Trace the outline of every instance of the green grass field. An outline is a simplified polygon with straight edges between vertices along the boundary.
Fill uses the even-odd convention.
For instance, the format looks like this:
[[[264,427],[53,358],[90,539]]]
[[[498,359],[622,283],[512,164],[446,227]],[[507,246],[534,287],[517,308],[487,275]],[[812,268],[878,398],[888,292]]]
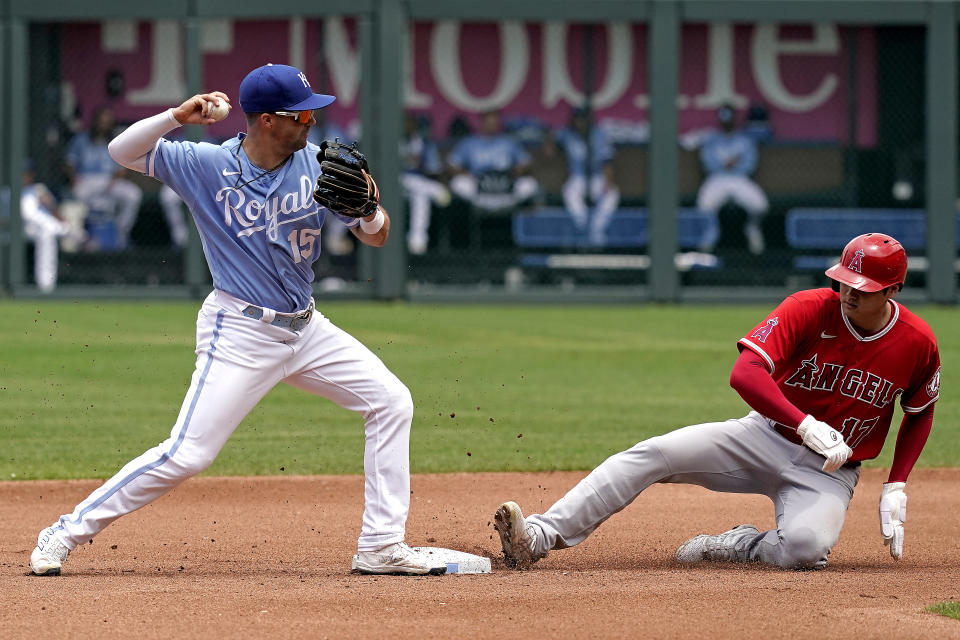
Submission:
[[[960,620],[960,602],[946,601],[926,607],[928,611],[941,615],[959,620]]]
[[[416,407],[411,445],[413,472],[591,469],[609,455],[643,439],[688,424],[743,415],[748,408],[727,384],[737,339],[770,309],[766,306],[443,306],[364,303],[322,304],[324,313],[375,351],[412,391]],[[86,478],[111,476],[124,462],[168,437],[193,370],[196,303],[0,302],[0,404],[0,479]],[[353,473],[362,472],[362,420],[326,401],[280,384],[244,421],[207,474],[215,475]],[[932,436],[919,462],[924,466],[960,466],[958,388],[950,382],[960,378],[960,309],[929,307],[916,309],[931,325],[939,337],[944,381]],[[881,457],[870,464],[888,467],[895,439],[891,435]]]

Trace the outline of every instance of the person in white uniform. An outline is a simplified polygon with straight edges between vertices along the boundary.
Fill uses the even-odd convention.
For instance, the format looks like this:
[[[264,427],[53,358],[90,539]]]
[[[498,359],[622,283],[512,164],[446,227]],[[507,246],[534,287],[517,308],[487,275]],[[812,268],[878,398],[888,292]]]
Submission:
[[[707,136],[700,149],[700,159],[707,176],[699,190],[697,198],[697,208],[715,215],[725,203],[731,200],[747,212],[747,220],[744,230],[750,252],[756,256],[764,252],[765,242],[760,223],[769,208],[767,196],[758,184],[750,178],[757,168],[758,152],[754,137],[736,129],[735,112],[731,106],[725,105],[718,110],[718,120],[722,129]],[[709,246],[701,247],[710,252],[717,238],[713,238]]]
[[[569,126],[553,133],[552,141],[562,149],[567,163],[567,177],[562,188],[564,205],[579,230],[587,230],[589,224],[589,236],[592,244],[601,245],[605,244],[606,230],[619,204],[620,192],[614,180],[613,163],[615,152],[602,128],[591,125],[589,109],[577,108],[572,111]],[[552,147],[548,141],[547,147],[548,153],[552,153]]]
[[[184,124],[210,125],[209,101],[229,101],[228,95],[217,91],[192,97],[180,105],[134,124],[110,143],[110,153],[120,164],[167,183],[186,202],[199,231],[215,287],[203,303],[197,318],[195,371],[169,438],[135,458],[73,509],[42,530],[29,562],[34,575],[58,575],[69,553],[118,518],[152,502],[188,478],[208,468],[240,422],[273,387],[281,382],[328,399],[362,416],[365,422],[365,502],[354,570],[364,573],[428,574],[446,571],[405,544],[405,524],[410,502],[409,441],[413,404],[409,390],[369,349],[322,315],[312,297],[313,264],[320,249],[322,224],[330,212],[316,204],[312,195],[320,167],[317,146],[307,141],[315,110],[331,104],[335,97],[313,93],[305,73],[286,65],[266,65],[249,72],[239,87],[239,104],[245,114],[247,131],[221,144],[167,141],[163,136]],[[341,217],[358,241],[378,248],[386,242],[390,229],[389,214],[379,206],[374,214],[360,219]]]
[[[423,255],[427,250],[429,242],[429,229],[433,204],[443,207],[449,205],[451,198],[450,191],[438,180],[444,169],[436,143],[428,135],[427,127],[421,127],[416,116],[410,112],[406,112],[404,124],[404,137],[400,149],[403,172],[401,176],[401,184],[408,199],[410,220],[407,238],[408,253],[415,255]]]
[[[55,290],[58,277],[59,248],[58,243],[61,238],[71,238],[80,243],[86,239],[86,234],[81,230],[75,229],[58,216],[56,200],[45,185],[34,181],[34,173],[32,167],[28,166],[24,173],[23,185],[20,202],[21,212],[24,228],[24,234],[34,242],[35,249],[34,262],[34,276],[35,284],[42,293],[50,293]]]

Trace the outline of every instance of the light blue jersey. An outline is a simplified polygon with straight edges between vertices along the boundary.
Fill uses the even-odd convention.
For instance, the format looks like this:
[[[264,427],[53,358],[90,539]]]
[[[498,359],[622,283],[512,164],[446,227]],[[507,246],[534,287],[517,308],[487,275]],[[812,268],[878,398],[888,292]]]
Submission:
[[[519,143],[507,134],[499,134],[494,136],[472,135],[459,142],[454,148],[448,159],[449,163],[455,168],[465,170],[475,175],[496,171],[509,171],[519,165],[529,164],[530,157]]]
[[[587,146],[584,138],[580,133],[569,128],[556,131],[555,136],[556,142],[564,151],[568,167],[568,173],[572,176],[585,176],[585,172],[587,160]],[[590,130],[591,146],[590,150],[591,154],[592,176],[602,173],[604,165],[612,161],[614,156],[613,148],[602,129],[595,127]]]
[[[726,174],[748,176],[755,171],[757,163],[757,147],[753,138],[741,132],[726,133],[722,132],[717,132],[708,136],[701,147],[700,154],[701,161],[708,174]],[[735,160],[731,167],[726,166],[730,160]]]
[[[401,156],[402,168],[405,172],[433,176],[440,174],[442,170],[442,166],[439,153],[435,143],[420,133],[407,137],[401,144]]]
[[[107,141],[94,142],[87,133],[79,133],[71,139],[67,148],[65,159],[66,163],[74,168],[78,176],[110,175],[120,169],[119,165],[109,156]]]
[[[309,142],[305,148],[293,154],[281,168],[269,173],[251,163],[241,145],[242,133],[218,146],[209,143],[175,142],[161,138],[147,160],[147,174],[169,185],[187,204],[197,225],[215,288],[257,305],[287,313],[307,308],[312,296],[313,264],[319,256],[321,227],[328,211],[315,203],[312,196],[320,169],[316,156],[319,147]],[[359,223],[355,218],[337,216],[350,227]]]

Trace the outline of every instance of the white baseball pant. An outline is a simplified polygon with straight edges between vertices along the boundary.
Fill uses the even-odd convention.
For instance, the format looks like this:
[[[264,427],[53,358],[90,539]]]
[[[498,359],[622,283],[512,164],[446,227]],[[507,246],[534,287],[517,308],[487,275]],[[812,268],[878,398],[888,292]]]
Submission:
[[[731,199],[745,210],[752,216],[758,216],[766,213],[769,207],[768,199],[762,189],[754,182],[745,176],[726,174],[715,174],[706,178],[699,190],[697,200],[697,208],[702,211],[716,212],[723,206],[726,201]]]
[[[542,535],[536,537],[538,554],[579,544],[608,518],[634,501],[652,483],[684,483],[698,485],[719,492],[760,494],[768,496],[774,503],[777,528],[744,538],[735,546],[739,562],[758,561],[784,568],[820,568],[826,564],[827,556],[837,540],[860,473],[859,464],[849,464],[832,474],[821,471],[824,458],[804,446],[792,443],[779,434],[768,420],[755,411],[743,418],[691,426],[646,440],[607,459],[544,513],[527,517],[527,523],[539,528]]]
[[[189,389],[169,438],[135,459],[54,524],[56,533],[70,550],[97,534],[114,520],[157,499],[188,478],[208,468],[235,429],[265,394],[280,381],[330,400],[361,415],[365,421],[365,503],[358,549],[365,552],[403,541],[410,494],[408,450],[413,405],[409,390],[369,349],[317,312],[300,333],[240,315],[247,303],[219,290],[208,295],[197,316],[196,365]]]
[[[143,194],[142,189],[131,181],[109,175],[78,175],[73,188],[75,197],[92,209],[98,208],[103,201],[110,202],[114,208],[111,213],[115,213],[116,217],[117,235],[120,248],[126,247],[129,242],[129,236],[137,218]]]
[[[513,183],[513,189],[511,193],[479,193],[477,178],[471,174],[461,173],[452,178],[450,184],[450,190],[461,198],[482,209],[495,210],[515,206],[519,203],[531,198],[537,193],[538,185],[536,179],[531,176],[518,176]]]
[[[60,220],[41,206],[38,199],[32,194],[26,194],[21,197],[21,213],[24,224],[24,232],[27,237],[33,240],[35,245],[34,268],[34,276],[37,287],[43,292],[48,293],[54,290],[56,285],[58,269],[58,239],[71,233],[71,227],[66,223]]]
[[[407,238],[408,246],[425,249],[428,245],[429,237],[428,232],[431,216],[431,202],[450,199],[446,189],[440,182],[419,174],[405,172],[401,177],[401,183],[408,197],[410,218]]]
[[[587,181],[584,175],[571,175],[565,182],[562,188],[562,192],[565,208],[571,215],[577,227],[581,229],[586,228],[589,222],[591,240],[596,244],[603,244],[607,227],[619,204],[620,196],[619,189],[613,184],[608,184],[605,176],[601,174],[594,174],[590,180],[590,194],[595,206],[592,219],[586,202],[587,188]]]

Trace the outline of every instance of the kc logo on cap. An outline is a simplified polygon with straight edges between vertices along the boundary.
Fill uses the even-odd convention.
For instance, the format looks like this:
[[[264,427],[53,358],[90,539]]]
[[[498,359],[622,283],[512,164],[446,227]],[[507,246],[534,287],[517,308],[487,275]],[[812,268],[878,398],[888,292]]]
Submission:
[[[336,99],[334,96],[314,93],[304,72],[289,65],[275,64],[268,64],[252,70],[242,81],[239,90],[239,100],[242,110],[247,113],[270,113],[278,111],[306,111],[326,107]]]

